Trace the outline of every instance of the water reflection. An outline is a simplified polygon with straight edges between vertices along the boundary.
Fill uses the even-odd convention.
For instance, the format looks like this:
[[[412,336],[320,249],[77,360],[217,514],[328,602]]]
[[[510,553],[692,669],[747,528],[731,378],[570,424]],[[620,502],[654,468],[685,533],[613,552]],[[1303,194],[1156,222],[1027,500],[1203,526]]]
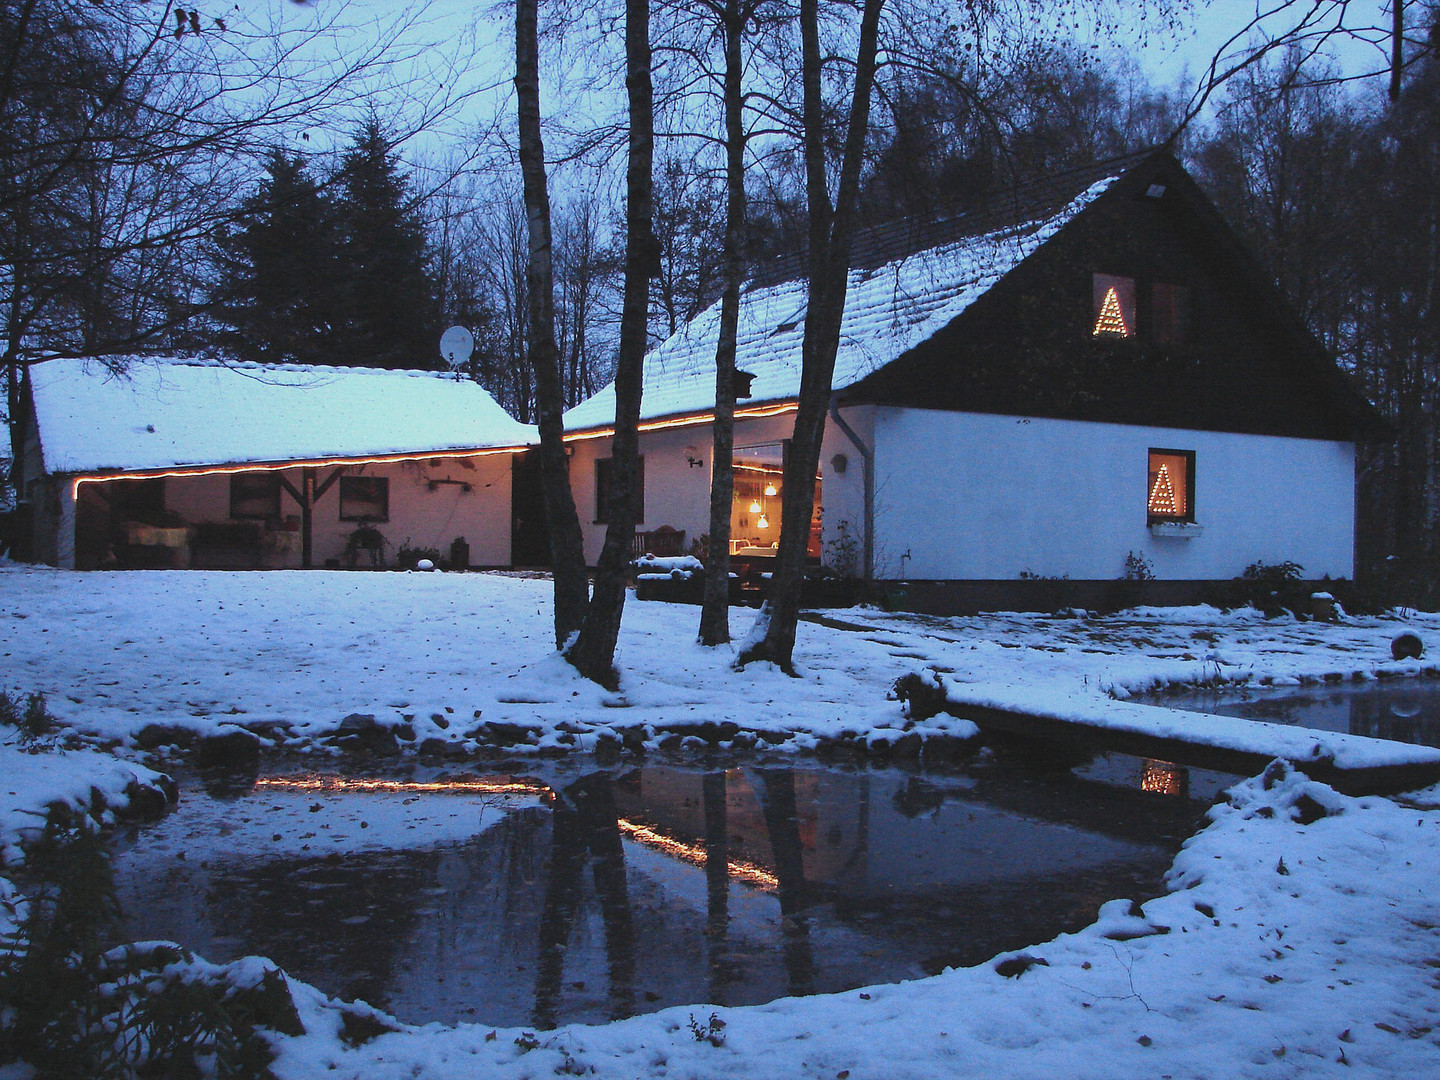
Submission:
[[[307,777],[262,777],[242,799],[213,799],[194,780],[185,786],[179,811],[162,823],[132,832],[116,858],[131,938],[173,938],[218,961],[257,951],[332,994],[362,997],[410,1022],[466,1020],[545,1027],[576,1020],[599,1021],[684,1003],[747,1004],[918,976],[1038,942],[1089,922],[1105,899],[1157,895],[1174,851],[1199,817],[1196,804],[1058,774],[978,767],[968,776],[761,766],[709,770],[656,765],[545,778],[409,777],[362,782]]]
[[[1421,745],[1440,746],[1440,682],[1407,680],[1399,683],[1372,683],[1321,687],[1302,690],[1255,690],[1225,694],[1195,694],[1168,698],[1160,702],[1171,707],[1361,735]]]

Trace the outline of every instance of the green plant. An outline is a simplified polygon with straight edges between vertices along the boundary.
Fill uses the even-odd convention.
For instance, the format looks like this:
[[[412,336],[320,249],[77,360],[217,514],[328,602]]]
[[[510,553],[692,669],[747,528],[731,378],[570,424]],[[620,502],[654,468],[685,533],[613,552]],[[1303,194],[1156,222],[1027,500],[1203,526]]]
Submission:
[[[117,930],[118,910],[114,882],[102,837],[81,817],[59,809],[50,814],[41,837],[27,847],[27,872],[35,879],[25,914],[17,930],[0,939],[0,1062],[23,1061],[35,1068],[37,1079],[84,1077],[106,1080],[139,1076],[200,1076],[202,1066],[224,1080],[249,1080],[267,1076],[272,1054],[261,1028],[296,1035],[304,1033],[284,978],[277,969],[266,969],[258,980],[240,970],[243,965],[217,966],[199,961],[179,946],[164,942],[105,949]]]

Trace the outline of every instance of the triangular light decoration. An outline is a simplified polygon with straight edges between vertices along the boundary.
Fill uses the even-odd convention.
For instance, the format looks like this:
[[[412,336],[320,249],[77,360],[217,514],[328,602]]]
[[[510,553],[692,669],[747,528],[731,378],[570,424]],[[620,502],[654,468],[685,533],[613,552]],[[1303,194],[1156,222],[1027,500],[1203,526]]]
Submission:
[[[1106,292],[1093,332],[1094,336],[1111,336],[1126,337],[1130,336],[1116,288],[1112,284]]]
[[[1151,514],[1175,517],[1181,514],[1173,484],[1166,464],[1161,464],[1148,499],[1148,509]]]

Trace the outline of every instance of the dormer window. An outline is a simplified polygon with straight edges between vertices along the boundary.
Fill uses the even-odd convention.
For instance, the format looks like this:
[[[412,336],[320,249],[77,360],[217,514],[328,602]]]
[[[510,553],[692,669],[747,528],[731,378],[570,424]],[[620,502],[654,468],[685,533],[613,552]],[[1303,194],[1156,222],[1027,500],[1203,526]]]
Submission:
[[[1133,337],[1136,329],[1136,284],[1134,278],[1115,275],[1096,273],[1093,277],[1093,287],[1092,336],[1097,339],[1107,338],[1116,339]]]

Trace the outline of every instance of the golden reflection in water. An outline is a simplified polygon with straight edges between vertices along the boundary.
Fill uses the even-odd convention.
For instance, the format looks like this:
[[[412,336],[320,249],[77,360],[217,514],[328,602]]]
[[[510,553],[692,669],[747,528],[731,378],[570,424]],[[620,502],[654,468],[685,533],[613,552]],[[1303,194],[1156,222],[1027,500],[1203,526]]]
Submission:
[[[462,777],[423,781],[346,777],[330,774],[304,774],[295,776],[259,777],[255,783],[256,788],[310,791],[504,795],[520,794],[536,796],[553,802],[555,792],[542,781],[520,777]]]
[[[257,778],[254,786],[259,789],[350,793],[367,792],[437,794],[532,795],[553,803],[555,792],[542,781],[520,777],[461,777],[423,781],[352,777],[316,773],[287,776],[265,776]],[[650,827],[620,818],[616,825],[625,837],[666,855],[703,867],[708,859],[703,846],[674,839]],[[763,889],[778,889],[779,877],[759,866],[733,858],[726,863],[729,877]]]
[[[708,859],[702,846],[677,840],[650,827],[621,818],[617,822],[620,831],[627,837],[645,846],[695,865],[703,867]],[[728,876],[765,889],[776,889],[779,885],[778,876],[754,864],[740,860],[728,860],[727,865]]]
[[[1183,796],[1187,793],[1188,783],[1188,769],[1169,762],[1150,759],[1145,759],[1143,766],[1140,785],[1142,791],[1172,796]]]

